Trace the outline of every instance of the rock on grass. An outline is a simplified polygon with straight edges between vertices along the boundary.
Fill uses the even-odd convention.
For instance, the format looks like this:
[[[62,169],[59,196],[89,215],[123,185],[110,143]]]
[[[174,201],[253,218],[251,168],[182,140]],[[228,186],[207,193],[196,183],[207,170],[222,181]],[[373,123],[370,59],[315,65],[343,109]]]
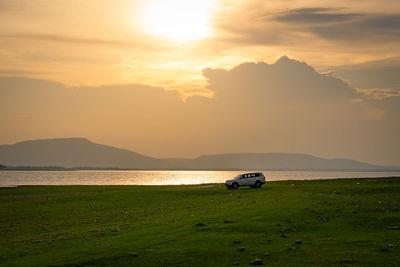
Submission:
[[[131,252],[129,255],[132,257],[137,257],[139,254],[136,252]]]
[[[388,250],[389,250],[387,246],[385,246],[381,248],[380,251],[384,252],[388,252]]]
[[[250,260],[250,264],[255,265],[263,265],[263,260],[261,259],[255,259],[251,261]]]

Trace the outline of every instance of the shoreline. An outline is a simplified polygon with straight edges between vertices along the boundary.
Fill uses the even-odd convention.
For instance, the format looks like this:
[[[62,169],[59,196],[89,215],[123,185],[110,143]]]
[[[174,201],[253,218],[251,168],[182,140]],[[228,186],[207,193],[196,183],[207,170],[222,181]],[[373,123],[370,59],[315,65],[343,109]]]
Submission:
[[[61,171],[59,172],[66,171],[242,171],[246,172],[257,171],[279,171],[296,172],[294,171],[303,172],[400,172],[400,169],[350,169],[346,170],[340,169],[148,169],[110,168],[78,168],[48,167],[50,168],[42,167],[36,167],[28,168],[23,167],[19,168],[8,168],[0,169],[0,172],[5,171]]]
[[[179,186],[183,187],[188,186],[207,186],[224,185],[224,183],[199,183],[195,184],[62,184],[58,185],[52,184],[37,184],[9,185],[0,185],[0,189],[3,188],[8,188],[31,187],[85,187],[100,186],[98,187],[107,186],[119,186],[117,187],[125,186],[129,187],[133,186],[138,187],[162,187]],[[326,181],[347,180],[351,180],[380,179],[400,179],[400,176],[386,176],[384,177],[349,177],[345,178],[337,177],[339,178],[313,179],[301,179],[293,180],[295,179],[279,180],[267,181],[264,186],[268,186],[268,183],[285,182],[298,182],[303,181],[301,182],[316,181]]]

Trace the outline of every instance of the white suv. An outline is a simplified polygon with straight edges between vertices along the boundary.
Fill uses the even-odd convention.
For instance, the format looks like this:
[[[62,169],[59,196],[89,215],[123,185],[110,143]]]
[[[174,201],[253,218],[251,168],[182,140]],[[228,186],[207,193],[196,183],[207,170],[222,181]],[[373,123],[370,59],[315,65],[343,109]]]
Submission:
[[[237,176],[233,179],[232,180],[228,180],[225,182],[225,186],[229,189],[236,189],[240,186],[250,186],[254,188],[261,188],[262,185],[266,182],[263,173],[244,173],[246,174],[241,174]]]

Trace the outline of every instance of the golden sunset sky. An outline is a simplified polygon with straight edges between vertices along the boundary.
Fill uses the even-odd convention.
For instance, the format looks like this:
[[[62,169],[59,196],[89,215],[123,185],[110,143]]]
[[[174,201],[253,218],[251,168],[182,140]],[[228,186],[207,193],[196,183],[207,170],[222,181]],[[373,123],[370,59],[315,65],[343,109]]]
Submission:
[[[154,157],[194,157],[201,154],[243,152],[297,152],[332,158],[343,157],[389,165],[400,165],[400,1],[394,0],[342,0],[313,1],[297,0],[204,0],[200,1],[180,0],[0,0],[0,144],[9,144],[24,140],[63,137],[85,137],[96,142],[125,148]]]

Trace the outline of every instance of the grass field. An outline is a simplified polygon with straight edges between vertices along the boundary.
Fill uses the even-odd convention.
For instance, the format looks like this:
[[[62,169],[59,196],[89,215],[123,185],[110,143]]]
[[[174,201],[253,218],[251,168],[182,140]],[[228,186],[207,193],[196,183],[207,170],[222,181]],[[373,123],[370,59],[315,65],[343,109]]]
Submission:
[[[315,265],[347,265],[400,266],[400,178],[267,182],[262,189],[250,189],[228,190],[222,185],[166,186],[51,186],[0,188],[0,266],[78,266],[105,265],[128,266],[217,266],[250,265],[250,261],[256,258],[262,259],[265,265],[288,266]]]

